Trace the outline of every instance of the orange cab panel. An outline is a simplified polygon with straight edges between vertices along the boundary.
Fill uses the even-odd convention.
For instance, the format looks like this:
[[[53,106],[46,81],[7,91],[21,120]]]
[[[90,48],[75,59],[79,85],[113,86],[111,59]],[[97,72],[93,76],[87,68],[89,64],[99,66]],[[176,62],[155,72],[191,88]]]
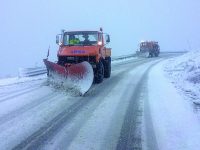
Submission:
[[[58,52],[58,56],[94,56],[98,55],[99,51],[100,46],[99,48],[99,46],[63,46],[62,48],[61,46]]]

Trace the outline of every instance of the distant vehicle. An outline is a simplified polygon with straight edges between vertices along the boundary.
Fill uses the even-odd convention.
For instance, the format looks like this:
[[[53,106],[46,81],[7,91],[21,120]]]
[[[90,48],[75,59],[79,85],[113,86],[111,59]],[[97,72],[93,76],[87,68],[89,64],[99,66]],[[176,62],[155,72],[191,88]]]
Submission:
[[[159,42],[153,41],[143,41],[141,42],[140,43],[140,50],[136,53],[139,55],[143,55],[143,54],[148,56],[149,57],[158,57],[160,52],[160,47],[158,43]]]

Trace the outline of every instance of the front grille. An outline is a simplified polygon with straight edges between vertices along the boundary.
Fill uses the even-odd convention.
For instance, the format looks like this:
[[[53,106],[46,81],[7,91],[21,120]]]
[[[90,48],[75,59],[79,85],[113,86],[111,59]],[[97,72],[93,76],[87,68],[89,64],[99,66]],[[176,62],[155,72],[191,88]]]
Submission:
[[[59,56],[58,59],[58,64],[63,65],[63,66],[67,63],[73,64],[80,63],[84,61],[86,61],[92,63],[96,62],[95,56]]]

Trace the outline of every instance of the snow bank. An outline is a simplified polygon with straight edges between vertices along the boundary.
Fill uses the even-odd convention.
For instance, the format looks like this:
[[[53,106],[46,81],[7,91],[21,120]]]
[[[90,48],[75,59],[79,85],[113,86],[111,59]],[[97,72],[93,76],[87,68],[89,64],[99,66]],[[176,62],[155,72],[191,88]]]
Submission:
[[[172,79],[172,81],[178,89],[179,89],[184,92],[184,95],[186,95],[195,103],[200,103],[200,85],[199,87],[200,81],[200,51],[191,51],[193,52],[189,52],[179,57],[176,57],[171,59],[165,64],[165,68],[164,69],[168,77]]]
[[[186,74],[191,71],[188,69],[191,68],[195,61],[191,64],[192,60],[191,57],[195,59],[195,54],[189,53],[179,58],[175,58],[170,60],[170,64],[167,60],[157,65],[151,70],[149,74],[148,87],[148,104],[151,110],[148,114],[152,120],[156,138],[158,145],[159,150],[200,150],[200,141],[199,143],[200,135],[200,129],[198,117],[194,113],[192,108],[189,104],[191,103],[184,100],[184,99],[177,91],[177,90],[171,82],[170,84],[170,79],[165,77],[163,70],[163,66],[167,66],[168,70],[174,70],[169,72],[174,79],[174,81],[178,84],[183,86],[183,82],[191,83],[193,86],[195,83],[187,78],[192,77]],[[196,74],[197,68],[192,70],[194,77]],[[150,137],[151,135],[146,134]],[[146,124],[148,125],[148,121]]]

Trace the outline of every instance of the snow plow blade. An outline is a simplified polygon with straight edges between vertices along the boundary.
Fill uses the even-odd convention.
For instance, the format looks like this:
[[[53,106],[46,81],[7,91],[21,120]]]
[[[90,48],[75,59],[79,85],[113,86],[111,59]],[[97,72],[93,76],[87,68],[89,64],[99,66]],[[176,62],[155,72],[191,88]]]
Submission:
[[[149,56],[149,52],[144,52],[136,51],[136,55],[137,57],[148,58]]]
[[[88,91],[91,86],[93,82],[94,75],[92,66],[87,62],[86,61],[76,64],[70,64],[66,66],[63,66],[59,65],[56,63],[51,62],[46,59],[43,60],[46,66],[49,76],[53,78],[54,82],[61,82],[63,85],[65,87],[74,89],[82,94],[82,95]]]

